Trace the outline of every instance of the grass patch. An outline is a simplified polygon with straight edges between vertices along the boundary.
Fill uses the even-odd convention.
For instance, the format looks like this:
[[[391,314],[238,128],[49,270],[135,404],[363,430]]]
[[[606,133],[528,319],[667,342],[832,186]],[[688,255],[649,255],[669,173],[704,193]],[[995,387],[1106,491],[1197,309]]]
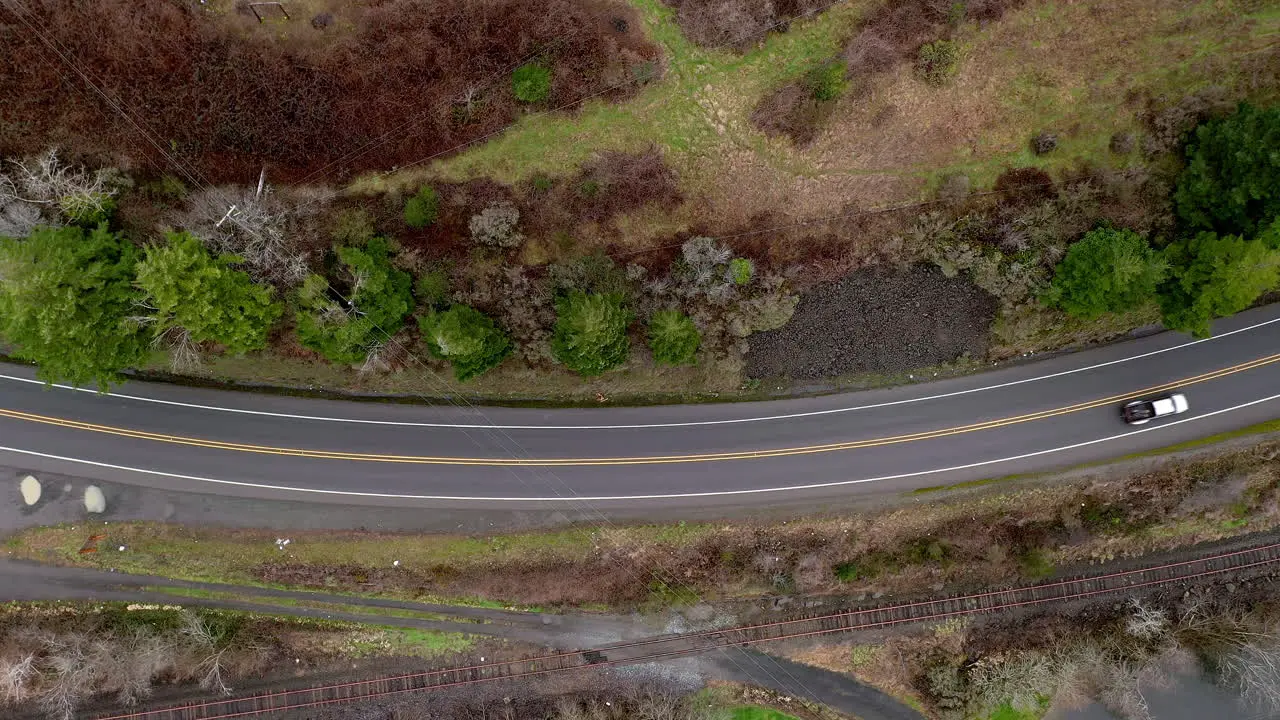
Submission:
[[[487,621],[481,619],[459,618],[438,613],[406,609],[331,602],[298,598],[246,594],[237,592],[212,591],[198,588],[189,588],[165,586],[149,586],[142,589],[149,592],[161,593],[173,596],[222,601],[249,602],[260,605],[287,608],[303,608],[360,615],[402,618],[427,621],[473,622],[479,625]]]
[[[756,706],[740,706],[731,710],[730,717],[734,720],[799,720],[796,717],[771,708]]]
[[[1192,449],[1230,440],[1254,435],[1280,432],[1280,419],[1275,419],[1242,428],[1184,442],[1148,451],[1121,456],[1120,460],[1135,459],[1162,455]]]

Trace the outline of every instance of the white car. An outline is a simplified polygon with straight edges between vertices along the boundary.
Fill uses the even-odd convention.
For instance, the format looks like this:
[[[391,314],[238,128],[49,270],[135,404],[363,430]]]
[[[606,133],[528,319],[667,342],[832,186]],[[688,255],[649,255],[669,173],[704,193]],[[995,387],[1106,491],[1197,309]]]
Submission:
[[[1126,423],[1133,425],[1145,424],[1152,419],[1186,412],[1189,406],[1185,395],[1181,393],[1173,393],[1162,397],[1148,400],[1139,400],[1130,402],[1124,405],[1121,411],[1122,417]]]

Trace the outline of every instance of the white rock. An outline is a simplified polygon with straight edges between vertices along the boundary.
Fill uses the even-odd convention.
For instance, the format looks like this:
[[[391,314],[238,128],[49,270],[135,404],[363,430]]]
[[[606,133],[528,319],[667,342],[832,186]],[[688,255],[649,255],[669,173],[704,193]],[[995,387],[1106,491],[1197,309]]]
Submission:
[[[106,507],[105,497],[101,489],[94,484],[86,488],[84,495],[84,502],[86,510],[91,513],[101,513],[105,511]]]
[[[27,475],[20,481],[20,491],[26,505],[31,506],[37,503],[41,497],[42,487],[38,479],[31,475]]]

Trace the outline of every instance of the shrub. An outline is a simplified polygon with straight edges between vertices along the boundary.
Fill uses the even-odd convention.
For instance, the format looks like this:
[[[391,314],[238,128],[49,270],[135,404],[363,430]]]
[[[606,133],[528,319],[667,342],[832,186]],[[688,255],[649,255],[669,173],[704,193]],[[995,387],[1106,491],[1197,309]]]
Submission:
[[[808,80],[813,98],[821,102],[826,102],[838,99],[847,90],[847,64],[842,58],[824,64],[810,73]]]
[[[528,63],[517,68],[512,75],[512,86],[515,97],[520,100],[527,103],[540,103],[549,97],[551,89],[551,72],[549,68],[537,63]]]
[[[38,364],[38,377],[47,382],[67,382],[77,386],[94,383],[105,392],[120,371],[142,360],[147,346],[139,325],[128,318],[136,313],[137,295],[132,285],[137,253],[128,241],[101,225],[91,231],[75,226],[59,228],[39,227],[25,240],[0,239],[0,335],[16,345],[15,356]]]
[[[308,276],[299,292],[299,304],[303,312],[298,319],[297,332],[303,345],[319,352],[333,362],[354,363],[365,359],[369,351],[399,330],[405,317],[412,309],[411,275],[392,266],[390,245],[384,238],[372,238],[364,248],[340,247],[335,251],[341,268],[337,283],[350,288],[346,297],[336,297],[327,280],[319,275]]]
[[[483,373],[499,364],[510,354],[512,347],[507,334],[499,328],[491,318],[466,305],[454,305],[447,310],[419,317],[419,324],[429,351],[436,357],[449,361],[457,380],[466,381]]]
[[[415,292],[417,300],[422,304],[433,309],[440,308],[448,304],[450,288],[450,279],[447,270],[443,268],[435,268],[423,273],[417,280],[415,284]]]
[[[1047,154],[1053,151],[1057,148],[1059,140],[1057,134],[1047,131],[1043,131],[1034,135],[1031,141],[1031,148],[1033,153],[1037,155],[1042,155]]]
[[[660,364],[673,365],[693,364],[701,340],[700,335],[692,319],[677,309],[665,309],[654,313],[649,324],[649,344],[656,362]]]
[[[1190,333],[1197,337],[1208,337],[1211,320],[1246,309],[1263,293],[1280,283],[1280,250],[1271,249],[1263,239],[1246,240],[1238,236],[1202,232],[1194,236],[1178,241],[1165,248],[1164,255],[1169,267],[1169,278],[1159,287],[1158,298],[1166,327]]]
[[[505,248],[519,247],[524,238],[517,230],[520,215],[518,209],[510,203],[499,203],[485,208],[482,212],[471,217],[469,223],[469,229],[474,241],[480,244]]]
[[[372,219],[368,212],[362,209],[350,209],[342,211],[338,216],[331,231],[332,240],[339,245],[362,245],[368,242],[375,234],[375,227]]]
[[[917,56],[916,69],[921,78],[931,85],[940,86],[947,83],[958,71],[959,54],[957,45],[954,41],[946,40],[938,40],[921,45]]]
[[[270,326],[281,316],[281,306],[272,300],[272,287],[254,284],[249,275],[230,266],[239,260],[233,256],[212,257],[196,238],[187,233],[168,233],[166,245],[151,247],[137,269],[137,283],[144,293],[154,319],[154,334],[158,339],[175,329],[195,343],[211,341],[221,344],[233,355],[264,347]]]
[[[116,201],[111,195],[101,192],[93,192],[67,195],[60,198],[58,204],[63,215],[70,223],[86,227],[94,227],[101,223],[109,222],[116,208]]]
[[[749,258],[735,258],[729,262],[728,274],[730,279],[734,285],[741,286],[748,284],[754,275],[754,264]]]
[[[437,192],[429,186],[424,186],[412,197],[406,201],[403,212],[405,222],[409,226],[416,229],[421,229],[431,225],[438,219],[439,209],[439,197]]]
[[[738,302],[726,319],[730,334],[737,337],[746,337],[753,333],[778,329],[787,323],[792,317],[799,302],[799,296],[788,292],[782,286],[760,295]]]
[[[1066,256],[1057,266],[1050,289],[1046,294],[1045,302],[1081,319],[1093,319],[1106,312],[1121,312],[1135,308],[1149,301],[1164,273],[1164,262],[1141,236],[1130,230],[1099,228],[1086,234],[1083,239],[1071,246]]]
[[[598,375],[623,363],[629,352],[629,340],[626,333],[631,317],[620,294],[587,294],[580,291],[570,291],[556,300],[557,318],[551,342],[552,353],[556,360],[584,376]]]
[[[1179,217],[1191,227],[1229,234],[1250,235],[1280,215],[1280,107],[1261,109],[1243,103],[1234,114],[1224,118],[1212,120],[1198,127],[1187,148],[1187,165],[1178,178],[1174,199]]]

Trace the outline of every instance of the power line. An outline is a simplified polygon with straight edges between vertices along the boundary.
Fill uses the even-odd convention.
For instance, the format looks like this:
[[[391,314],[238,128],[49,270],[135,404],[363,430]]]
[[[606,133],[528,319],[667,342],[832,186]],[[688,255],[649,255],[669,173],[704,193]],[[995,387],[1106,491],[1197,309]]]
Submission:
[[[135,121],[128,112],[94,84],[87,74],[72,61],[23,16],[19,18],[52,49],[64,63],[72,67],[81,78],[96,92],[101,95],[116,112],[124,116],[137,131],[142,134],[154,146],[161,151],[162,155],[191,181],[199,189],[210,191],[198,178],[198,171],[190,170],[177,160],[168,154],[148,130]],[[494,424],[483,411],[472,404],[465,397],[454,394],[448,384],[441,381],[425,362],[417,355],[398,341],[382,327],[373,325],[376,331],[383,335],[387,342],[399,346],[404,352],[405,356],[410,358],[420,366],[424,372],[423,377],[441,383],[445,390],[445,395],[454,406],[461,408],[458,399],[469,409],[477,413],[487,422]],[[565,481],[553,472],[543,470],[558,484],[568,490],[570,496],[565,498],[566,502],[581,504],[600,520],[595,529],[600,530],[606,525],[616,527],[608,517],[588,502],[580,498]],[[532,457],[529,453],[503,429],[496,432],[501,435],[497,444],[507,453],[513,457]],[[664,579],[658,572],[650,568],[649,573],[654,580],[667,585],[674,584],[679,585],[679,581],[669,575]],[[800,680],[792,675],[789,670],[774,661],[774,667],[783,671],[807,694],[811,695]],[[598,92],[561,107],[565,108],[618,87],[626,86],[627,82]],[[351,308],[354,304],[333,287],[326,277],[325,281],[330,291],[340,298]],[[806,15],[810,15],[845,1],[836,0],[826,5],[809,11]],[[762,667],[754,656],[748,656],[755,665],[778,680],[768,669]],[[558,496],[564,497],[551,483],[544,479],[544,483]],[[464,435],[479,447],[483,447],[470,433],[464,430]],[[508,470],[521,484],[525,484],[523,479],[513,470]],[[776,23],[759,32],[767,32],[782,23]],[[248,233],[255,234],[251,227],[240,224]],[[735,44],[755,34],[751,33],[736,40]],[[730,655],[726,654],[727,658],[737,666],[738,662]],[[440,154],[437,154],[417,162],[425,162]],[[228,213],[228,217],[235,223],[234,213]]]

